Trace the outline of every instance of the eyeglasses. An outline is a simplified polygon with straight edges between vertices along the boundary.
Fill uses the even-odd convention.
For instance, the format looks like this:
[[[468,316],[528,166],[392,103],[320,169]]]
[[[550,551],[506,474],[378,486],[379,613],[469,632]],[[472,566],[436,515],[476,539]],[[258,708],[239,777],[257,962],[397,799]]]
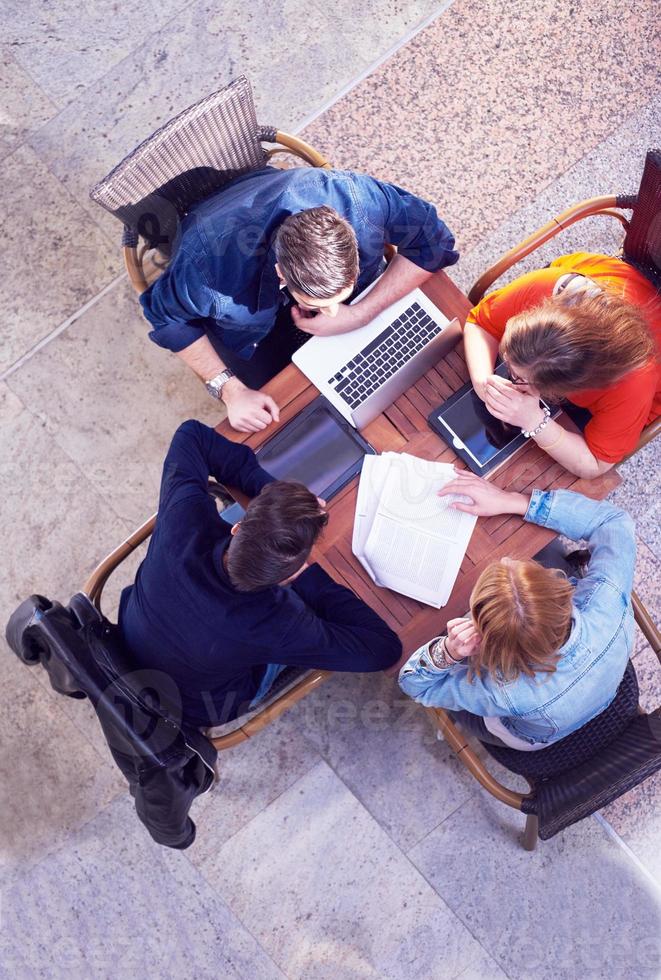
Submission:
[[[510,381],[516,386],[525,386],[530,384],[529,381],[517,375],[511,368],[509,364],[505,362],[507,369]]]

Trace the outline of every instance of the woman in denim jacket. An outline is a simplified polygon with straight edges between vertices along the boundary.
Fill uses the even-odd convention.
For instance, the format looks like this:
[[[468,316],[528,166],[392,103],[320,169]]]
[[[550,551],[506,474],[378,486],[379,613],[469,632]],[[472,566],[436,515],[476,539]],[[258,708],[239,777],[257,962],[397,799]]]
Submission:
[[[578,580],[532,562],[504,558],[488,567],[481,575],[470,598],[470,618],[449,621],[447,635],[433,639],[415,652],[400,671],[399,682],[403,690],[422,705],[447,708],[463,727],[484,740],[526,751],[539,750],[575,731],[606,708],[615,695],[631,652],[634,627],[631,597],[635,559],[634,525],[629,515],[604,501],[594,501],[570,491],[533,491],[531,495],[505,491],[472,474],[460,471],[440,494],[460,494],[453,507],[480,516],[519,514],[526,520],[559,532],[574,540],[586,539],[591,555],[586,575]]]

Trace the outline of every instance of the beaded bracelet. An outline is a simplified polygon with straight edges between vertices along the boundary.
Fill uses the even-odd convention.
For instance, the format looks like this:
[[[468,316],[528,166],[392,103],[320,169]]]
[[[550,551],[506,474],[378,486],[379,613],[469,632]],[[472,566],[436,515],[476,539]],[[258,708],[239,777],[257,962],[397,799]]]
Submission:
[[[546,406],[543,407],[543,417],[540,423],[532,430],[522,430],[522,434],[527,438],[533,437],[539,434],[549,422],[551,416],[550,409]]]

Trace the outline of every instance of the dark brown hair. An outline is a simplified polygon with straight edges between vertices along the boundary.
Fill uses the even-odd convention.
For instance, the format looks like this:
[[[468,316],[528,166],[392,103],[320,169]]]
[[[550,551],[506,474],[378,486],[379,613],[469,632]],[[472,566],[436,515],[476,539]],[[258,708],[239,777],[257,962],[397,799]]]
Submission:
[[[326,205],[301,211],[286,218],[278,229],[275,240],[275,252],[280,271],[288,287],[308,297],[318,299],[332,299],[358,279],[359,263],[356,235],[350,224],[333,209]]]
[[[544,568],[534,561],[500,562],[489,565],[481,574],[470,597],[471,616],[480,636],[479,652],[469,660],[471,668],[478,672],[482,670],[507,680],[515,680],[521,673],[531,677],[537,672],[553,672],[556,668],[558,651],[566,641],[571,626],[573,587],[566,577],[556,570]]]
[[[524,378],[548,398],[561,398],[581,389],[604,388],[614,383],[630,372],[643,366],[654,354],[654,344],[641,311],[617,296],[602,292],[597,294],[587,294],[574,298],[560,296],[547,299],[539,306],[509,319],[500,347],[500,352],[504,359],[520,369]]]
[[[265,486],[257,497],[250,502],[227,551],[227,570],[231,583],[238,591],[249,592],[261,590],[285,580],[298,571],[306,560],[321,531],[328,521],[328,515],[322,511],[315,495],[302,484],[288,481],[276,481]]]

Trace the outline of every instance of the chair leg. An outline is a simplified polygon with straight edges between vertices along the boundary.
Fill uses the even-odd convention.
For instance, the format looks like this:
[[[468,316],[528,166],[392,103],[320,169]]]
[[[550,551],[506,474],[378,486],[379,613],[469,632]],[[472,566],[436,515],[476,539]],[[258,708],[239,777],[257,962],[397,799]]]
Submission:
[[[538,817],[534,814],[528,814],[526,818],[526,824],[522,843],[525,850],[530,851],[535,851],[538,839]]]

